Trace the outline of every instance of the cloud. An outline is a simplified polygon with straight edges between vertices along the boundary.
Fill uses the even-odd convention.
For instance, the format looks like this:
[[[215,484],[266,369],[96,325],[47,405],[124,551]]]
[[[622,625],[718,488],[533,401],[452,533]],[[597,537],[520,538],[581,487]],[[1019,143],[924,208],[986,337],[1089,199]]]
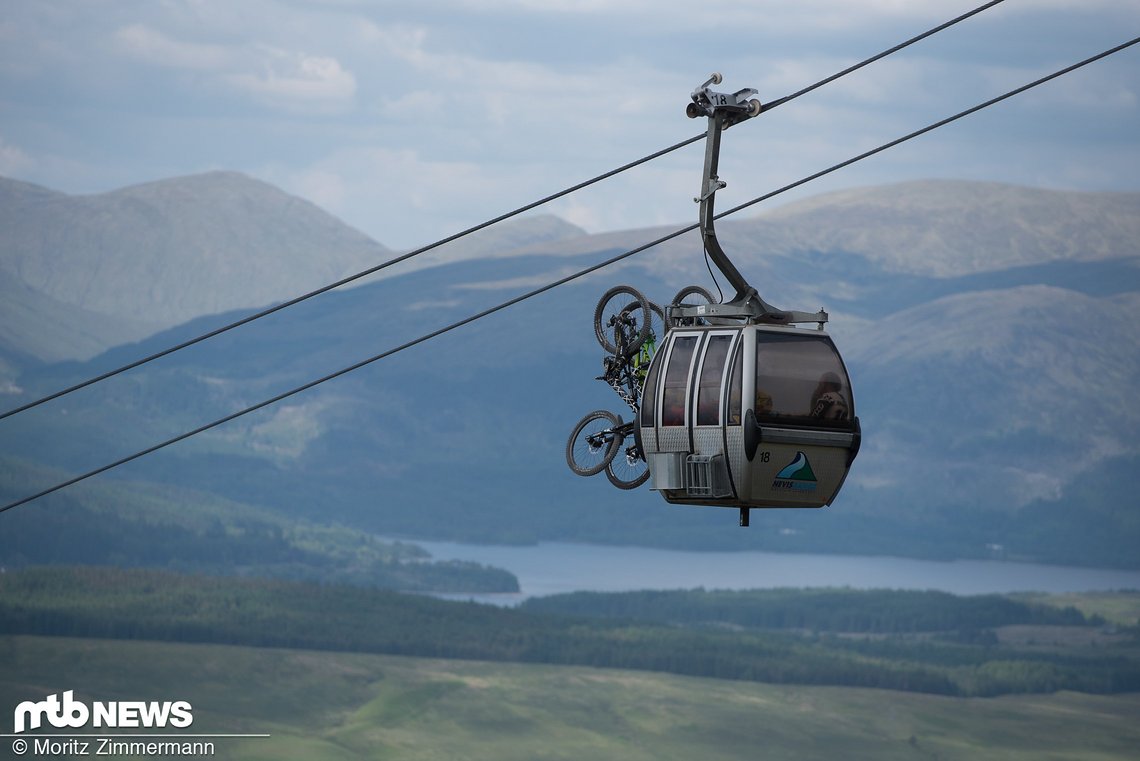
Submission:
[[[339,106],[351,101],[357,90],[356,78],[335,58],[282,49],[272,45],[249,43],[229,46],[179,40],[140,22],[117,29],[113,41],[120,52],[139,61],[158,66],[212,74],[231,88],[253,96],[260,102],[273,107],[296,108]]]
[[[706,0],[435,0],[427,4],[388,0],[161,0],[119,0],[112,14],[100,3],[41,0],[15,4],[0,25],[0,156],[23,177],[67,191],[135,182],[223,167],[254,173],[312,200],[389,245],[420,245],[685,139],[704,128],[681,115],[690,91],[713,69],[725,74],[724,90],[755,86],[762,100],[777,99],[976,6],[982,0],[870,0],[855,7],[847,0]],[[1006,3],[730,132],[722,156],[725,209],[1122,41],[1116,37],[1140,22],[1136,0],[1022,0]],[[1137,48],[803,188],[803,193],[919,177],[957,177],[1095,189],[1133,189],[1139,175]],[[543,208],[597,231],[693,220],[702,151],[699,143]]]
[[[436,159],[423,159],[416,150],[367,147],[341,150],[300,171],[268,169],[271,179],[289,190],[307,198],[342,216],[356,218],[381,216],[397,224],[399,216],[386,215],[383,209],[400,208],[412,216],[428,213],[443,219],[448,218],[447,209],[467,206],[472,198],[496,197],[508,189],[509,179],[492,167],[472,162],[459,162]]]
[[[35,166],[35,161],[20,149],[0,137],[0,174],[4,177],[17,177],[33,170]]]
[[[439,4],[458,12],[520,18],[591,22],[599,28],[608,25],[624,30],[635,28],[639,34],[669,32],[696,34],[708,29],[733,30],[762,40],[774,31],[789,38],[802,39],[804,29],[816,36],[821,30],[831,34],[868,32],[896,22],[942,22],[971,11],[982,3],[959,0],[868,0],[855,4],[848,0],[708,0],[698,3],[686,0],[497,0],[440,0]],[[1048,11],[1099,12],[1129,12],[1134,10],[1134,0],[1020,0],[1015,3],[1002,4],[979,15],[1033,15]],[[736,49],[730,54],[733,58],[748,54],[748,49]]]
[[[363,147],[342,149],[298,171],[282,166],[264,167],[253,173],[289,191],[313,202],[391,248],[409,248],[431,243],[588,178],[590,170],[574,163],[553,174],[545,163],[501,163],[471,160],[450,160],[404,148]],[[696,205],[691,201],[699,186],[700,152],[696,150],[680,165],[648,165],[548,204],[533,212],[554,214],[591,232],[696,222]],[[645,203],[650,195],[655,203]]]
[[[355,77],[334,58],[290,52],[266,47],[259,50],[260,65],[258,71],[234,73],[226,76],[226,81],[238,88],[254,95],[271,104],[302,107],[317,104],[342,104],[352,100],[356,92],[357,84]]]
[[[140,61],[161,66],[202,71],[217,71],[233,64],[234,55],[221,45],[178,41],[140,22],[118,29],[114,35],[114,41],[122,52]]]
[[[7,176],[20,175],[36,166],[34,160],[18,147],[7,142],[4,138],[0,135],[0,175]]]
[[[346,180],[341,174],[326,168],[312,168],[293,174],[288,180],[289,187],[296,194],[305,198],[325,210],[336,213],[342,213],[350,194]]]

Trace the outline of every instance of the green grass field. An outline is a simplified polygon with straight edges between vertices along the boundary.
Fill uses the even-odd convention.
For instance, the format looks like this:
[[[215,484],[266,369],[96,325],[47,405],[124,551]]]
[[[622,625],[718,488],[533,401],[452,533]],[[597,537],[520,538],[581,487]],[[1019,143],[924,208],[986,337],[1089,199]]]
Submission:
[[[851,688],[781,686],[627,671],[204,645],[18,636],[0,637],[0,726],[11,728],[9,716],[18,702],[72,689],[82,701],[187,700],[194,706],[192,731],[206,733],[270,733],[270,739],[217,739],[216,759],[621,759],[1019,759],[1136,759],[1140,750],[1140,694],[1101,696],[1072,693],[969,699]],[[8,738],[0,746],[0,758],[11,752]]]
[[[1140,625],[1140,593],[1134,590],[1113,592],[1087,592],[1049,595],[1036,593],[1013,595],[1014,599],[1021,599],[1060,607],[1073,606],[1088,616],[1097,615],[1112,623],[1122,626],[1134,627]]]

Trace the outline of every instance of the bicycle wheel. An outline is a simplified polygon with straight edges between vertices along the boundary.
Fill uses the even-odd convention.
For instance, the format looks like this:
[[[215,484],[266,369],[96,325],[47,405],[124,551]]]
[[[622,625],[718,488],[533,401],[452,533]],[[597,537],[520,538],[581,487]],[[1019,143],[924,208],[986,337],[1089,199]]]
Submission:
[[[617,448],[617,452],[605,469],[608,480],[619,489],[630,490],[640,486],[648,480],[650,473],[647,463],[641,453],[640,449],[635,442],[631,442],[629,446],[622,446],[626,439],[622,439]]]
[[[651,321],[648,336],[636,352],[629,355],[624,372],[618,374],[627,392],[636,415],[640,402],[640,397],[649,367],[666,331],[664,310],[657,304],[649,302]],[[631,304],[623,313],[638,309],[637,304]]]
[[[572,471],[581,476],[592,476],[602,471],[615,456],[622,437],[615,435],[613,430],[619,423],[618,417],[606,410],[596,410],[583,417],[575,427],[566,445],[566,461]]]
[[[650,317],[649,322],[649,330],[645,340],[653,340],[657,342],[661,341],[666,331],[665,313],[662,307],[652,302],[648,302],[649,312]],[[636,311],[639,306],[637,303],[632,303],[623,310],[623,315]]]
[[[651,359],[656,350],[656,346],[663,338],[666,332],[665,314],[663,308],[652,302],[647,302],[649,309],[649,329],[644,340],[637,346],[643,355],[648,351],[648,355],[643,358]],[[628,324],[638,318],[641,308],[639,304],[635,302],[630,304],[622,311],[618,321],[619,325]],[[615,343],[620,349],[624,340],[628,346],[628,331],[624,338],[615,330]],[[632,357],[635,352],[628,352],[628,356]]]
[[[684,288],[673,297],[672,305],[698,306],[698,305],[715,303],[710,293],[704,287],[692,285]],[[673,327],[697,326],[710,324],[705,320],[699,317],[673,318]]]
[[[640,292],[630,286],[620,285],[607,291],[597,305],[594,317],[594,326],[597,339],[606,351],[621,356],[628,356],[638,349],[649,334],[651,319],[649,303]]]

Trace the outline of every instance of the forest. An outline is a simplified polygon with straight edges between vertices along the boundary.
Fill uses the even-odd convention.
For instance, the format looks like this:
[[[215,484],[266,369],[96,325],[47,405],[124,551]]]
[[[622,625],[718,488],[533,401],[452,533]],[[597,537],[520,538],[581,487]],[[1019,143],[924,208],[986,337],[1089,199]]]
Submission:
[[[145,567],[211,575],[253,576],[360,585],[420,592],[518,592],[518,580],[508,571],[463,561],[433,561],[423,548],[411,543],[382,540],[371,534],[334,523],[289,519],[273,512],[199,492],[111,482],[93,485],[76,493],[48,496],[41,510],[17,510],[5,515],[4,531],[0,531],[0,566],[10,570],[43,565],[103,565],[130,568]],[[12,495],[36,489],[50,473],[0,456],[0,495]]]
[[[999,596],[958,597],[932,592],[825,590],[775,590],[732,593],[698,590],[684,592],[572,595],[530,600],[516,609],[340,584],[190,575],[166,571],[96,567],[31,568],[0,574],[0,634],[208,643],[491,661],[578,665],[774,683],[871,687],[958,696],[986,696],[1066,690],[1105,694],[1140,690],[1140,630],[1109,623],[1075,609]]]
[[[1102,626],[1106,622],[1098,617],[1087,618],[1073,606],[1055,607],[1029,604],[1001,594],[962,596],[931,590],[771,589],[735,591],[684,590],[611,593],[580,592],[529,599],[522,606],[529,611],[685,625],[728,625],[764,629],[783,629],[838,633],[899,634],[978,631],[1013,625],[1078,626]]]

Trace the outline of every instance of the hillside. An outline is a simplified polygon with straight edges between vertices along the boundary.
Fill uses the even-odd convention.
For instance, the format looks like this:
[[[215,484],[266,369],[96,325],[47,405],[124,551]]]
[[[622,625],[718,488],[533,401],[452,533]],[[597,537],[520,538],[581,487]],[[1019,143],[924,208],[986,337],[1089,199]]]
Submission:
[[[207,575],[312,580],[394,590],[443,593],[518,592],[518,580],[506,571],[468,562],[436,561],[419,545],[381,540],[372,535],[331,522],[299,520],[206,493],[163,485],[115,481],[88,483],[44,501],[40,510],[14,512],[5,516],[0,538],[0,575],[33,566],[74,565],[159,568]],[[0,494],[7,495],[41,488],[60,479],[64,474],[45,470],[25,461],[0,462]]]
[[[1089,262],[1136,256],[1140,230],[1140,193],[1078,193],[965,181],[920,181],[829,193],[787,205],[755,218],[748,226],[769,252],[792,256],[813,252],[847,252],[865,257],[887,271],[941,277],[988,273],[1050,262]]]
[[[26,312],[17,346],[43,359],[80,358],[202,315],[244,307],[258,307],[320,286],[389,258],[391,252],[308,202],[235,172],[213,172],[139,185],[96,195],[70,196],[10,180],[0,181],[0,273],[13,284],[5,289],[5,317]],[[52,310],[53,322],[41,327],[31,318],[57,303],[68,309]],[[59,323],[87,332],[81,336],[60,336]],[[13,293],[19,287],[43,297],[38,303],[29,293]],[[0,335],[7,345],[14,337]]]
[[[849,194],[722,226],[725,247],[756,286],[777,306],[830,310],[832,332],[849,365],[865,436],[863,451],[837,504],[821,512],[771,511],[753,515],[753,529],[740,532],[728,512],[665,506],[653,492],[618,493],[602,479],[580,480],[563,463],[564,439],[578,417],[599,406],[621,411],[617,398],[595,378],[601,357],[589,324],[596,298],[612,284],[627,281],[662,303],[688,282],[709,283],[692,235],[661,247],[134,464],[123,474],[192,487],[296,516],[324,516],[380,533],[493,542],[554,540],[931,557],[1004,557],[1071,564],[1136,567],[1140,517],[1128,508],[1140,486],[1137,416],[1127,394],[1140,383],[1140,275],[1134,194],[1075,194],[950,183],[868,190],[868,203],[891,206],[894,227],[922,229],[937,208],[939,246],[911,255],[908,234],[880,233],[878,255],[858,250],[859,229],[838,224],[858,197]],[[656,236],[643,230],[495,248],[472,260],[445,262],[318,299],[36,412],[3,422],[0,450],[80,472],[365,358]],[[14,379],[26,399],[178,342],[243,313],[200,319],[84,363],[31,368]],[[768,252],[764,227],[816,228],[819,250]],[[1095,220],[1101,242],[1071,257],[1060,242],[1070,226],[1072,241],[1093,240],[1081,226],[1083,215]],[[976,199],[995,192],[1017,213],[993,216]]]
[[[812,761],[838,758],[907,761],[917,758],[1001,758],[1016,761],[1094,757],[1103,761],[1133,760],[1140,737],[1140,698],[1136,695],[1091,695],[1069,692],[989,698],[965,698],[852,688],[776,685],[620,670],[176,643],[33,637],[0,637],[0,652],[8,653],[8,667],[0,675],[0,699],[9,706],[81,685],[91,700],[136,699],[140,696],[186,700],[194,707],[194,731],[216,733],[266,733],[269,738],[217,739],[217,758],[324,759],[406,761],[462,757],[472,761],[591,760],[649,761],[699,759],[718,761],[756,758],[759,748],[772,761]]]
[[[193,577],[165,573],[61,568],[0,574],[1,701],[9,706],[74,689],[77,701],[184,700],[192,707],[193,726],[168,734],[212,734],[216,757],[387,759],[623,759],[756,758],[791,759],[969,757],[1131,759],[1140,736],[1136,629],[1137,594],[1115,595],[1110,604],[1132,611],[1117,627],[1085,616],[1067,605],[1105,605],[1099,598],[1017,600],[1001,596],[959,597],[930,593],[777,590],[739,593],[691,592],[556,596],[519,610],[336,586]],[[51,730],[47,727],[22,735],[30,744]]]
[[[1063,262],[1102,262],[1137,258],[1140,233],[1140,193],[1063,191],[992,183],[949,180],[926,180],[837,191],[766,208],[749,216],[733,215],[717,222],[717,234],[730,256],[763,294],[787,286],[780,270],[806,261],[830,277],[844,262],[820,260],[820,254],[865,260],[884,273],[941,279],[994,274],[1009,270]],[[569,255],[604,249],[629,249],[697,220],[693,219],[649,230],[625,230],[554,243],[541,250]],[[656,247],[648,255],[658,268],[685,269],[687,260],[700,252],[699,236],[690,234]],[[761,277],[775,276],[774,288],[760,286]],[[726,207],[743,199],[725,196],[719,204]]]
[[[822,684],[970,697],[1071,690],[1095,694],[1133,693],[1140,684],[1136,630],[1109,626],[1072,608],[993,595],[961,597],[935,592],[813,590],[646,592],[613,595],[589,594],[536,598],[515,609],[340,585],[192,576],[151,571],[67,567],[24,570],[0,576],[0,633],[214,643],[492,661],[582,665],[781,684]]]
[[[588,236],[584,230],[556,216],[539,214],[511,219],[452,241],[427,251],[401,264],[399,271],[404,273],[415,270],[467,259],[486,258],[507,258],[520,255],[527,255],[537,248]]]
[[[17,278],[3,272],[4,276],[0,281],[0,349],[22,354],[47,362],[57,362],[69,359],[86,359],[101,353],[112,345],[140,340],[159,330],[160,326],[155,323],[98,313],[63,302],[35,291]]]

